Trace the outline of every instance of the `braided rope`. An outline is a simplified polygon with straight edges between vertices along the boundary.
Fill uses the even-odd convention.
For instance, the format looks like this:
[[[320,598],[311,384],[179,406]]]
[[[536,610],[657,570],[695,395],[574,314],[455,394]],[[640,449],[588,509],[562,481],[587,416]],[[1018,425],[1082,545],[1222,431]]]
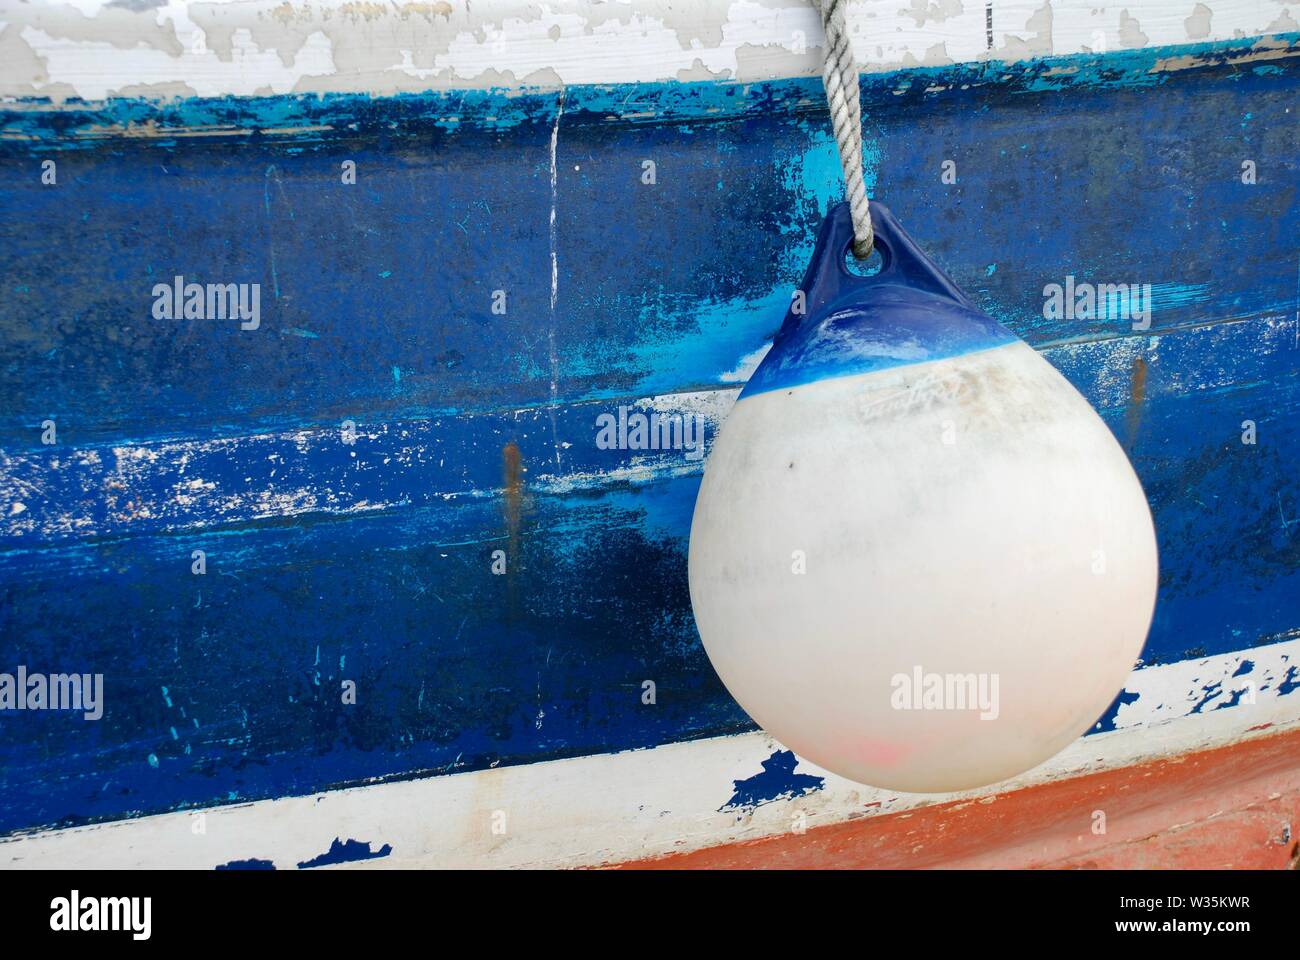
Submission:
[[[847,198],[850,205],[855,237],[853,252],[858,259],[866,259],[873,250],[873,234],[864,177],[862,145],[863,141],[858,72],[847,33],[844,10],[845,0],[818,0],[826,38],[823,79],[846,185]]]

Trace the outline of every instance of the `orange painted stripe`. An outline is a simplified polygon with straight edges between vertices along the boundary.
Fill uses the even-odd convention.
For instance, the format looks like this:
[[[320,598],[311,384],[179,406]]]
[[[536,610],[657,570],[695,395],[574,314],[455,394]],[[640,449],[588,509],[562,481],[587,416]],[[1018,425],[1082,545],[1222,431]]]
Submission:
[[[1223,868],[1295,868],[1300,859],[1300,729],[1226,746],[970,800],[953,801],[917,810],[867,817],[807,831],[623,864],[620,868],[645,869],[726,868]],[[1104,817],[1104,833],[1093,831]]]

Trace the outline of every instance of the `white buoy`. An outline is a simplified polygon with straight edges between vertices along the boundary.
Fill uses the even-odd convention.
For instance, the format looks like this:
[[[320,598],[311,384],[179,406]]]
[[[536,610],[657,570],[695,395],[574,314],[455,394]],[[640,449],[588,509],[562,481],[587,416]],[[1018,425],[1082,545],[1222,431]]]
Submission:
[[[698,628],[711,662],[733,696],[758,724],[801,757],[856,782],[902,791],[944,792],[986,785],[1024,772],[1055,754],[1094,724],[1115,698],[1139,655],[1151,622],[1157,579],[1157,549],[1146,497],[1121,447],[1083,397],[1034,350],[980,311],[914,245],[883,205],[872,206],[882,270],[870,278],[853,276],[843,266],[853,230],[844,204],[829,214],[804,283],[806,315],[792,313],[716,437],[697,499],[690,541],[689,584]]]

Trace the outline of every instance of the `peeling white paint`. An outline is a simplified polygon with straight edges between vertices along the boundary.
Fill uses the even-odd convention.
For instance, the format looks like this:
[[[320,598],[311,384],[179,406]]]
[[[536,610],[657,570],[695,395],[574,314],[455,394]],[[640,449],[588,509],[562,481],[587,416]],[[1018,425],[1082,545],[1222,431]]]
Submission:
[[[44,61],[48,75],[68,84],[84,99],[101,100],[112,95],[147,94],[159,88],[200,96],[281,94],[293,92],[306,78],[331,76],[336,72],[330,40],[323,32],[314,32],[307,37],[287,67],[274,49],[259,49],[248,29],[239,29],[231,36],[232,62],[222,63],[211,50],[199,54],[188,48],[176,55],[158,48],[135,48],[125,51],[110,42],[79,40],[53,36],[33,27],[23,28],[21,37]],[[117,74],[125,52],[130,58],[130,82],[123,84]]]
[[[367,0],[118,0],[0,0],[0,96],[45,96],[58,101],[74,96],[97,100],[111,95],[208,96],[303,92],[358,92],[378,95],[448,89],[713,79],[748,81],[819,74],[823,34],[812,0],[701,0],[687,5],[663,0],[556,0],[548,3],[496,0],[467,4],[413,0],[386,4]],[[849,32],[856,57],[866,72],[992,59],[1011,60],[1112,49],[1234,39],[1295,30],[1298,0],[1133,0],[1121,4],[1084,0],[997,0],[992,7],[992,50],[989,46],[986,7],[980,0],[858,0],[848,5]]]
[[[1198,2],[1191,13],[1185,21],[1187,39],[1195,41],[1203,40],[1210,35],[1213,11],[1203,3]]]

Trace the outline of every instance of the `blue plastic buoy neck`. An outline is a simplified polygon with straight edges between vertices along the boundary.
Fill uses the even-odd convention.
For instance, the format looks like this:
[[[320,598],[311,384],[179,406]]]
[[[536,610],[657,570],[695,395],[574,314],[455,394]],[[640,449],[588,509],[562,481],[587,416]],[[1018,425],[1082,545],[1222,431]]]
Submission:
[[[879,271],[867,277],[851,273],[845,262],[855,236],[847,203],[832,208],[823,222],[814,251],[800,288],[804,298],[795,297],[770,350],[742,392],[740,397],[903,365],[950,357],[1015,342],[1015,335],[983,312],[960,289],[914,242],[888,208],[873,200],[871,210],[876,250],[882,261]]]

